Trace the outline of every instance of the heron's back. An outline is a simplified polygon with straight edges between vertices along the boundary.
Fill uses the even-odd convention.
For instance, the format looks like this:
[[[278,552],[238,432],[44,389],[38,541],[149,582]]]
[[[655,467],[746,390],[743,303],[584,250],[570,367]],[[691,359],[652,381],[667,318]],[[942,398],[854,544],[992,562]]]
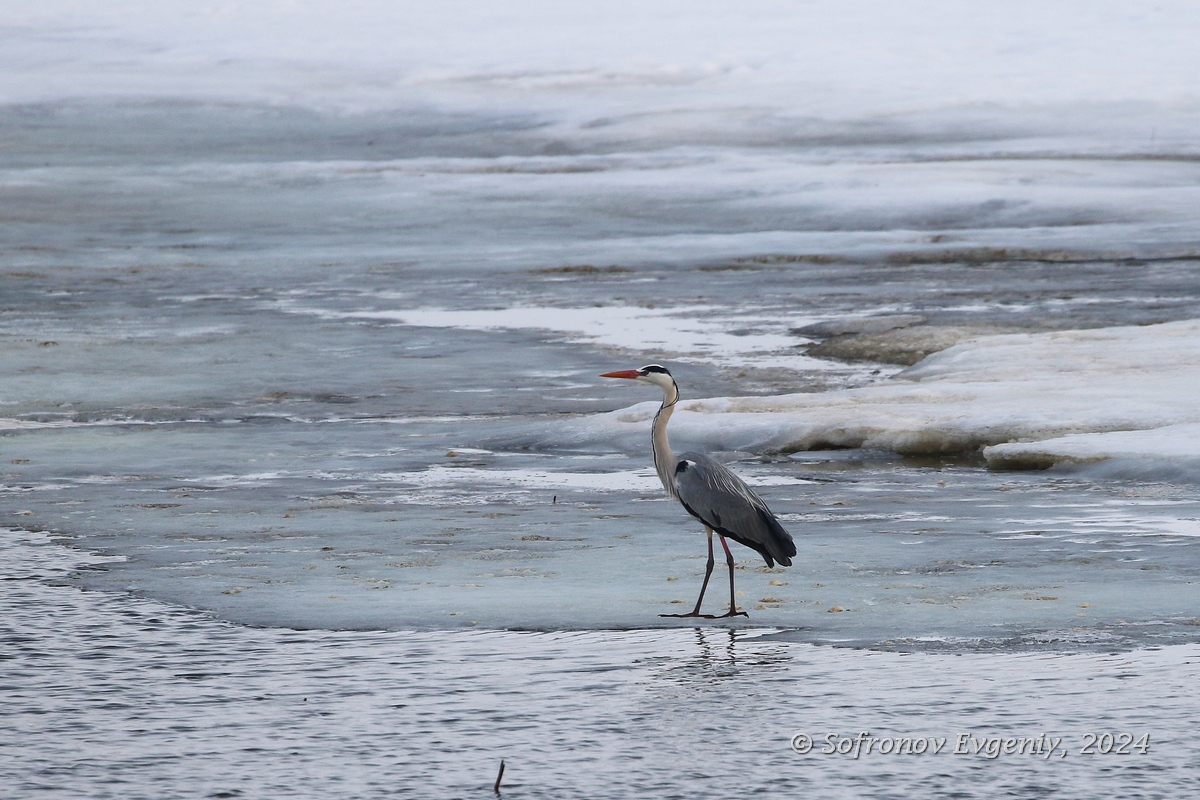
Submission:
[[[719,462],[701,453],[688,452],[681,455],[675,469],[674,485],[679,498],[687,511],[715,531],[759,552],[771,568],[776,561],[783,566],[790,566],[797,551],[792,537],[759,496],[736,475]]]

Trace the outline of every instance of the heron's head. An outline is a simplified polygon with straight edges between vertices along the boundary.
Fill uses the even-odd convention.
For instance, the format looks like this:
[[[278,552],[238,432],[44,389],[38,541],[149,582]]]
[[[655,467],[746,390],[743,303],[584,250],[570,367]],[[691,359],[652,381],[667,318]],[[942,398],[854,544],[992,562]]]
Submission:
[[[670,373],[665,367],[655,364],[651,364],[638,369],[624,370],[601,374],[601,377],[629,379],[658,386],[665,391],[674,386],[674,380]]]

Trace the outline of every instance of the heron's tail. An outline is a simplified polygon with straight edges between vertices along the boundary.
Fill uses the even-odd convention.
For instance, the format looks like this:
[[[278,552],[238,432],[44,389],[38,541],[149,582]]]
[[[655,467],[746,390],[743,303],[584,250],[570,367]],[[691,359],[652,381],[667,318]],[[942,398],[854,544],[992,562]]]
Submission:
[[[771,512],[761,508],[760,513],[769,533],[760,550],[766,561],[768,567],[774,567],[773,561],[777,562],[782,566],[792,566],[792,557],[796,555],[797,551],[793,538]]]

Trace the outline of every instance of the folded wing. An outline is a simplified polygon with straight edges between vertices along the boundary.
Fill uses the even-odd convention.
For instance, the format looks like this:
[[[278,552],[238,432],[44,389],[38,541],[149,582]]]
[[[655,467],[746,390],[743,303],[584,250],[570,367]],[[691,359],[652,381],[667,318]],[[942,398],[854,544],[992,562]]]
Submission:
[[[760,553],[771,568],[775,562],[788,567],[797,551],[793,539],[759,496],[737,476],[720,463],[701,453],[687,452],[681,455],[675,470],[674,483],[679,498],[687,511],[715,531]]]

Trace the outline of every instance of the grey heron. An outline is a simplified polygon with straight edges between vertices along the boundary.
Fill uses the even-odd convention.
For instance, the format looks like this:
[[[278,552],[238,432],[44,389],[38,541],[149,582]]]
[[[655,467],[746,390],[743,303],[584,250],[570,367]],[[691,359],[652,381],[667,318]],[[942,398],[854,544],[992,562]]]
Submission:
[[[726,541],[727,537],[760,553],[769,568],[775,565],[790,566],[797,551],[793,540],[761,498],[730,470],[709,456],[694,452],[685,452],[677,456],[670,449],[666,428],[679,397],[678,387],[670,372],[660,365],[652,364],[638,369],[605,373],[600,377],[628,379],[658,386],[663,390],[663,401],[653,421],[651,440],[654,465],[666,492],[681,503],[685,510],[704,525],[708,541],[708,558],[705,576],[694,610],[685,614],[660,614],[664,617],[699,617],[714,619],[749,614],[737,610],[734,586],[734,559]],[[715,564],[712,539],[714,532],[718,534],[729,570],[730,606],[728,613],[719,616],[700,614],[700,608]]]

